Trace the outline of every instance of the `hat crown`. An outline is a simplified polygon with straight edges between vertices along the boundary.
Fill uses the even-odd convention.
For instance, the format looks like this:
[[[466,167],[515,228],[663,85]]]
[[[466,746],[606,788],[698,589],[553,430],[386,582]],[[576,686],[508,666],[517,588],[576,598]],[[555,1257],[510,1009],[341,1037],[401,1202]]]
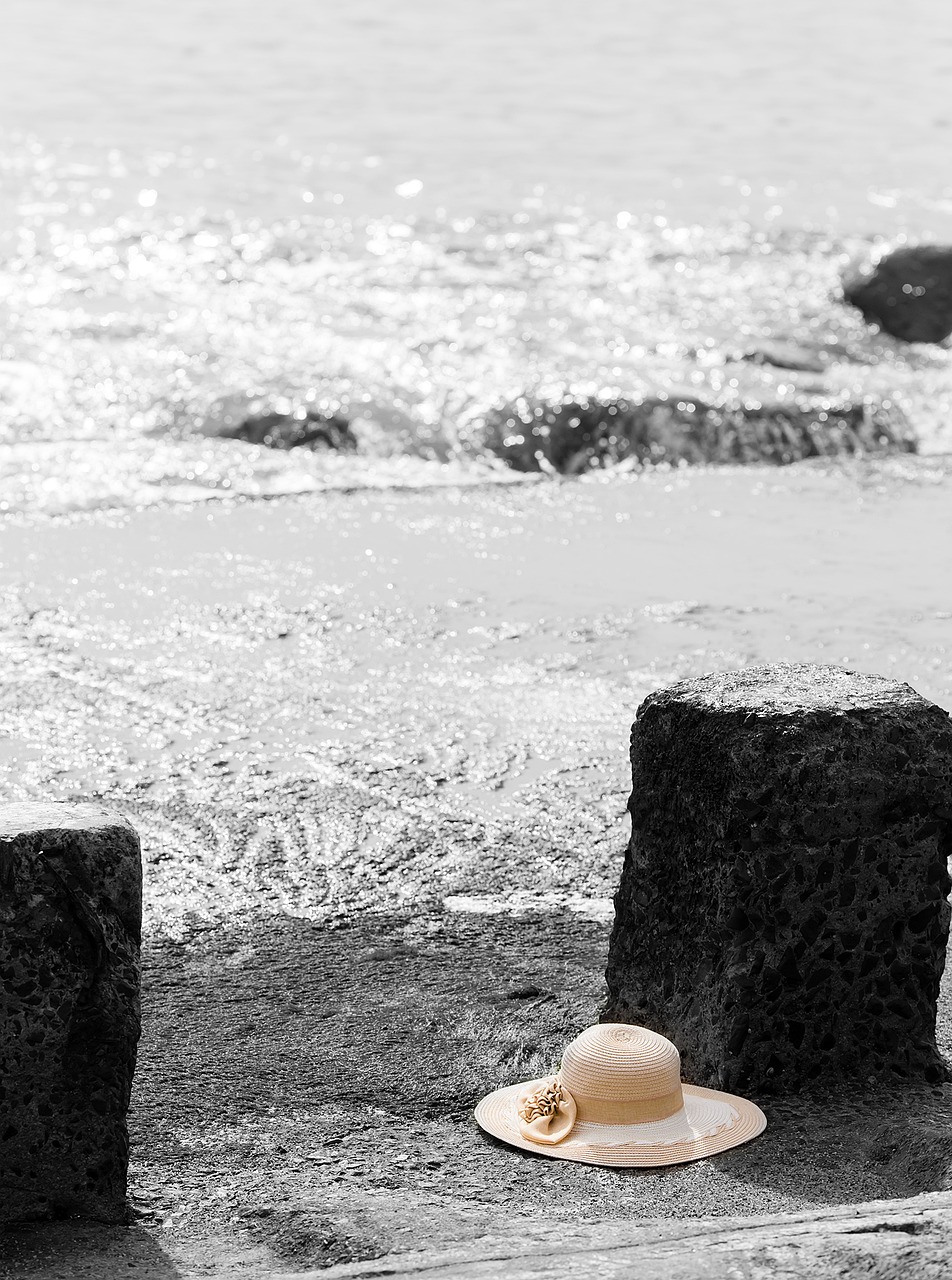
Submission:
[[[676,1046],[663,1036],[646,1028],[630,1024],[604,1023],[587,1028],[568,1045],[563,1055],[560,1078],[575,1097],[615,1103],[636,1103],[665,1098],[681,1092],[680,1057]]]

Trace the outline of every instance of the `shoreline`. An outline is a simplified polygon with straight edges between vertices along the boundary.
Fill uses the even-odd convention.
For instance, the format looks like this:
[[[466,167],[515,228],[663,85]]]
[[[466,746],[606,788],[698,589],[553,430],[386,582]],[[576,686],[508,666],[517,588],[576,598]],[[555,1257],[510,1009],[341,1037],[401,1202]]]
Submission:
[[[373,491],[0,523],[0,586],[7,618],[0,639],[16,679],[0,776],[13,798],[31,798],[46,787],[62,799],[87,791],[132,807],[133,820],[162,854],[151,881],[158,924],[189,888],[200,914],[224,919],[267,892],[286,907],[321,913],[399,907],[403,895],[424,893],[434,858],[397,856],[409,830],[419,826],[448,861],[440,895],[550,894],[561,882],[547,861],[541,880],[494,871],[474,885],[474,847],[505,837],[529,866],[548,840],[571,855],[563,870],[582,897],[611,895],[617,813],[627,797],[627,733],[636,706],[651,690],[705,670],[775,661],[827,661],[902,677],[941,706],[952,707],[945,581],[952,580],[952,459],[905,457],[857,464],[658,470],[618,479],[411,491]],[[346,850],[363,846],[394,869],[383,897],[368,891]],[[316,860],[309,884],[277,879],[267,867],[288,842]],[[325,825],[303,826],[293,798],[309,785],[331,805]],[[233,843],[252,851],[238,883],[214,869]],[[175,847],[215,850],[204,876]],[[246,796],[251,817],[235,809],[236,795]],[[340,851],[321,863],[327,840]]]
[[[471,458],[446,461],[408,456],[394,458],[311,456],[314,464],[301,474],[287,467],[289,482],[281,484],[282,462],[288,455],[259,446],[228,441],[250,462],[263,462],[265,474],[279,478],[273,489],[254,483],[215,489],[161,482],[153,489],[141,491],[133,498],[104,495],[76,503],[16,505],[0,501],[0,528],[119,519],[149,510],[189,511],[204,507],[228,509],[239,505],[300,502],[370,494],[426,494],[449,490],[476,491],[482,489],[636,484],[646,477],[685,474],[776,474],[792,469],[841,476],[847,486],[868,484],[940,483],[952,464],[952,449],[935,440],[931,447],[914,452],[888,451],[824,454],[781,463],[767,460],[719,462],[657,461],[609,463],[578,474],[515,470],[499,460]],[[130,471],[140,464],[133,449],[126,460]],[[31,469],[28,450],[24,450],[25,470]]]

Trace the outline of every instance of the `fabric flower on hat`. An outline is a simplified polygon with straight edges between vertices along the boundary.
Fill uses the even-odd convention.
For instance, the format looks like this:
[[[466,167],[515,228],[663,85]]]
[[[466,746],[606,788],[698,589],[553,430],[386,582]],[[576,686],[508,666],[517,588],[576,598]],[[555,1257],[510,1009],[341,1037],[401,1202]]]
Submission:
[[[575,1101],[557,1077],[552,1077],[523,1090],[517,1097],[516,1109],[519,1120],[519,1129],[523,1136],[532,1141],[545,1144],[557,1144],[568,1136],[576,1122],[577,1110]]]

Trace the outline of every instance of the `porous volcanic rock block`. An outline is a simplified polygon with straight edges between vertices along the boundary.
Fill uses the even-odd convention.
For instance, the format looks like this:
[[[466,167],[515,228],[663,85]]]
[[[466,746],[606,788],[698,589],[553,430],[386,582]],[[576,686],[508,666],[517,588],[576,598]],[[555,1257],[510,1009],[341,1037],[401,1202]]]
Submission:
[[[0,1222],[76,1214],[116,1221],[124,1219],[128,1149],[126,1120],[139,1034],[139,952],[141,917],[141,867],[139,841],[134,829],[119,816],[94,804],[25,803],[0,806]]]
[[[632,835],[618,892],[607,974],[609,996],[603,1018],[643,1024],[670,1037],[682,1052],[685,1078],[697,1084],[771,1092],[822,1082],[904,1079],[938,1081],[947,1075],[935,1041],[936,1005],[949,928],[947,859],[952,849],[952,723],[946,713],[900,682],[825,666],[779,665],[692,679],[647,697],[632,728]]]

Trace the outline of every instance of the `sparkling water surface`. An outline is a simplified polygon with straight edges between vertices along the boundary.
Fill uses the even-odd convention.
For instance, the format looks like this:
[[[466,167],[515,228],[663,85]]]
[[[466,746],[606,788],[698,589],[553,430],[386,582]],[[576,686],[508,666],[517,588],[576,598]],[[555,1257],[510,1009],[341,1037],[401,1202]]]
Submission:
[[[522,393],[638,395],[657,387],[696,388],[699,395],[797,392],[810,376],[738,368],[738,358],[766,341],[801,342],[820,354],[817,388],[829,393],[893,395],[911,415],[927,449],[946,448],[952,379],[945,349],[904,346],[872,333],[837,297],[845,264],[903,237],[949,236],[952,196],[946,165],[952,117],[952,10],[932,0],[903,6],[796,0],[782,11],[747,0],[684,4],[510,0],[253,4],[246,0],[133,7],[115,0],[8,0],[0,59],[0,317],[0,439],[4,510],[52,510],[364,483],[415,483],[480,474],[482,421],[489,406]],[[283,453],[201,434],[229,397],[247,394],[348,415],[356,422],[360,457]]]
[[[798,220],[836,209],[856,218],[869,193],[927,208],[950,197],[947,161],[952,123],[952,10],[941,0],[790,0],[781,7],[756,0],[588,0],[406,0],[398,6],[379,0],[165,0],[161,5],[130,4],[123,0],[6,0],[0,56],[0,118],[7,129],[31,132],[53,146],[64,139],[118,148],[135,160],[148,151],[166,159],[187,149],[197,162],[164,177],[159,196],[180,206],[242,202],[251,213],[291,214],[291,194],[338,195],[356,212],[383,212],[398,185],[460,213],[508,211],[539,182],[559,201],[588,200],[599,211],[648,207],[688,189],[683,214],[707,220],[713,205],[735,206],[769,191],[770,208],[792,203]],[[295,193],[282,188],[294,163],[310,181]]]

